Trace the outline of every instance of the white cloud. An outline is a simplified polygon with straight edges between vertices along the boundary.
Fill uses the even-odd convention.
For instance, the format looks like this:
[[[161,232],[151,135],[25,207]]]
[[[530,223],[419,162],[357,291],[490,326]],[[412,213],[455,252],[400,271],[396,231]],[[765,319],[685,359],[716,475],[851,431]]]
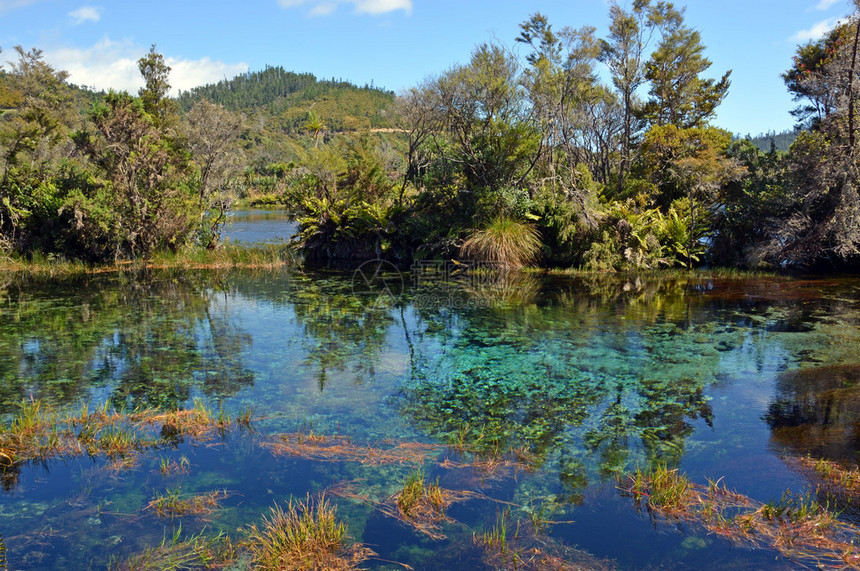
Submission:
[[[839,2],[841,0],[820,0],[816,6],[816,10],[824,11],[828,9]]]
[[[800,30],[789,39],[796,42],[802,42],[820,39],[822,37],[839,23],[839,18],[830,18],[814,24],[811,28],[804,30]]]
[[[106,90],[111,89],[128,91],[134,94],[143,84],[136,61],[147,53],[148,49],[127,40],[115,42],[106,36],[90,48],[64,48],[44,51],[45,60],[56,69],[69,71],[69,81],[76,84]],[[165,54],[165,61],[171,68],[169,81],[173,88],[171,93],[175,95],[178,90],[187,90],[193,87],[218,81],[247,71],[248,67],[246,63],[227,63],[206,58],[195,60],[175,58]]]
[[[337,5],[335,2],[322,2],[317,4],[309,11],[310,15],[315,16],[323,16],[331,14],[336,9]]]
[[[100,21],[101,13],[98,8],[90,6],[84,6],[68,14],[70,16],[75,24],[81,24],[88,21],[96,22]]]
[[[319,16],[331,14],[340,5],[352,5],[356,12],[377,15],[401,10],[409,14],[413,7],[413,0],[277,0],[280,6],[287,9],[302,6],[308,6],[310,15]]]
[[[0,14],[17,9],[25,7],[29,5],[34,4],[41,0],[0,0]]]
[[[357,11],[374,14],[380,14],[398,10],[402,10],[407,13],[411,13],[412,7],[412,0],[360,0],[355,3]]]

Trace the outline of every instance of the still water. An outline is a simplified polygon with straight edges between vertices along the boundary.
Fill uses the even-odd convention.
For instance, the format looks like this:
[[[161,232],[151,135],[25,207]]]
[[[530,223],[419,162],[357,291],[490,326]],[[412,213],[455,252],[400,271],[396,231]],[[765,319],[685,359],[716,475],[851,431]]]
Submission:
[[[860,279],[803,280],[783,278],[727,279],[636,277],[543,277],[531,274],[473,275],[423,269],[421,273],[331,272],[145,272],[48,280],[5,276],[0,283],[0,413],[11,417],[23,399],[37,398],[71,410],[85,402],[127,409],[188,407],[195,397],[233,413],[253,408],[253,432],[234,431],[213,442],[182,441],[142,453],[135,467],[106,469],[106,458],[67,458],[23,466],[0,494],[0,531],[10,569],[103,569],[174,535],[227,533],[237,538],[276,503],[349,486],[353,496],[328,493],[353,538],[378,553],[365,567],[430,569],[493,568],[472,538],[492,528],[504,513],[514,524],[539,510],[553,521],[539,539],[541,547],[586,568],[793,568],[796,563],[769,549],[735,545],[694,524],[652,517],[619,492],[616,474],[659,464],[678,468],[696,483],[714,479],[758,501],[777,500],[786,489],[802,493],[818,483],[792,460],[805,455],[857,465],[860,387]],[[267,444],[278,434],[300,432],[342,438],[350,444],[389,448],[402,444],[429,444],[421,469],[428,480],[469,495],[450,509],[434,538],[416,531],[375,508],[372,502],[396,492],[417,465],[275,455]],[[145,506],[168,488],[187,494],[224,490],[227,495],[219,510],[202,518],[161,519]],[[518,450],[530,457],[529,469],[486,470],[457,466],[457,443],[475,449]],[[185,458],[187,471],[165,475],[158,466]]]
[[[287,242],[297,230],[298,226],[287,212],[280,210],[250,209],[246,210],[231,211],[222,233],[222,240],[235,244],[248,245]]]

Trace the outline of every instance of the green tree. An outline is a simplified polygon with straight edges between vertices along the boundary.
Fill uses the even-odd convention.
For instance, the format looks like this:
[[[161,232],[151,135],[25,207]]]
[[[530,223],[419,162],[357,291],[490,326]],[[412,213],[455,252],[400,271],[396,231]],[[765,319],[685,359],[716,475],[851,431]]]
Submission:
[[[171,101],[165,98],[169,85],[167,80],[168,68],[154,47],[138,63],[146,84],[137,99],[125,92],[111,92],[89,113],[93,129],[75,133],[74,139],[80,153],[90,160],[99,178],[96,184],[89,188],[75,190],[67,197],[64,210],[73,214],[77,237],[92,257],[147,256],[159,249],[176,250],[189,242],[199,228],[205,206],[193,177],[186,150],[180,146]]]
[[[451,154],[445,158],[458,165],[465,179],[466,186],[473,198],[464,206],[468,212],[475,212],[480,202],[491,209],[497,206],[502,188],[521,186],[539,158],[542,151],[540,131],[519,89],[519,67],[515,59],[498,45],[481,44],[473,53],[468,65],[455,67],[437,80],[438,102],[444,114],[445,126],[452,143]]]
[[[640,105],[636,96],[637,91],[645,82],[644,54],[655,29],[648,17],[651,12],[650,0],[635,0],[630,11],[623,8],[615,1],[610,2],[610,23],[608,39],[601,41],[601,61],[606,64],[611,74],[613,84],[620,98],[623,111],[623,124],[620,145],[620,161],[618,167],[618,185],[619,191],[623,188],[625,178],[629,168],[634,136],[641,128],[638,117]]]
[[[689,267],[691,267],[702,239],[710,233],[720,189],[729,183],[743,177],[746,171],[740,164],[726,153],[731,141],[731,133],[711,127],[695,127],[682,129],[670,124],[665,126],[654,126],[645,135],[642,147],[642,167],[659,192],[654,198],[655,204],[665,211],[672,209],[685,214],[687,221],[687,232],[684,256]]]
[[[75,118],[72,107],[72,96],[66,81],[68,74],[64,71],[57,71],[44,61],[41,50],[35,49],[28,51],[16,45],[17,61],[12,63],[9,72],[4,74],[5,103],[13,107],[0,115],[0,166],[2,173],[0,180],[0,246],[8,248],[35,244],[32,233],[24,228],[29,224],[36,233],[46,233],[52,219],[57,217],[56,188],[52,181],[55,169],[55,161],[62,155],[61,150],[66,143],[68,130]]]
[[[703,56],[704,49],[699,32],[684,25],[683,12],[676,10],[672,4],[660,2],[652,12],[651,20],[660,32],[660,40],[655,51],[645,65],[645,76],[650,84],[650,99],[645,106],[644,115],[651,123],[658,126],[673,125],[681,128],[698,127],[705,125],[713,116],[716,109],[728,92],[731,71],[726,72],[718,82],[712,79],[703,79],[699,76],[711,67],[712,62]]]
[[[156,51],[156,47],[154,43],[147,54],[138,60],[138,67],[146,85],[140,89],[138,94],[141,100],[145,111],[158,122],[164,124],[171,123],[176,120],[175,116],[177,111],[175,102],[167,97],[170,90],[169,75],[171,69],[166,63],[164,56]]]

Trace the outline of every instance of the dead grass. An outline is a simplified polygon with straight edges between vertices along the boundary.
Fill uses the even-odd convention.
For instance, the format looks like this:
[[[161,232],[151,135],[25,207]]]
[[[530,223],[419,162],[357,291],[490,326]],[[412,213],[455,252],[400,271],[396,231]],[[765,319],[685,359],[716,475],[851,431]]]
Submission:
[[[208,538],[200,535],[181,540],[178,532],[169,541],[166,537],[159,546],[147,549],[142,553],[117,564],[111,564],[109,568],[113,571],[152,571],[196,569],[214,569],[223,568],[234,562],[237,558],[237,551],[236,547],[229,537],[223,534]]]
[[[822,459],[815,459],[807,456],[794,458],[787,460],[790,464],[796,463],[801,471],[814,474],[823,481],[827,492],[842,498],[855,501],[860,500],[860,469],[856,466],[848,468],[835,462]]]
[[[675,470],[659,467],[649,471],[638,470],[619,484],[619,490],[634,498],[638,505],[644,502],[651,515],[698,522],[711,532],[731,541],[776,549],[786,557],[832,567],[860,567],[860,556],[854,545],[860,531],[857,527],[838,520],[834,514],[808,496],[796,496],[787,492],[779,501],[763,504],[714,482],[706,486],[694,484]]]
[[[457,491],[441,488],[437,482],[431,483],[424,480],[423,471],[417,470],[406,477],[402,488],[387,497],[375,498],[366,493],[358,491],[358,481],[344,482],[326,489],[327,494],[363,503],[415,530],[435,540],[441,540],[447,538],[441,531],[441,525],[455,522],[445,514],[452,504],[476,498],[491,499],[479,493],[466,490]]]
[[[484,553],[482,558],[487,567],[498,570],[585,571],[607,571],[616,568],[611,562],[599,559],[581,550],[556,542],[526,520],[513,521],[508,508],[497,514],[495,524],[488,530],[481,534],[473,534],[473,542],[483,548]]]
[[[311,460],[336,462],[345,461],[353,461],[368,465],[397,464],[420,464],[429,458],[430,454],[445,448],[438,445],[419,443],[401,443],[388,448],[356,445],[347,438],[339,436],[328,436],[302,432],[276,435],[276,440],[260,444],[276,455],[289,455]]]

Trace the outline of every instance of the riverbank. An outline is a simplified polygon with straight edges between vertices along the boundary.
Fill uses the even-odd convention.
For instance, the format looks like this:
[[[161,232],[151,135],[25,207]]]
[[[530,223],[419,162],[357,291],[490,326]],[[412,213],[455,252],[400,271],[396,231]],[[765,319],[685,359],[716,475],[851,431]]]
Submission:
[[[34,256],[28,259],[12,257],[0,258],[0,272],[47,276],[57,276],[134,271],[142,269],[229,269],[236,268],[259,269],[271,269],[280,268],[294,264],[296,260],[295,250],[288,244],[262,244],[253,246],[226,245],[218,249],[191,248],[177,252],[164,252],[155,254],[147,259],[127,260],[95,264],[52,256]]]

